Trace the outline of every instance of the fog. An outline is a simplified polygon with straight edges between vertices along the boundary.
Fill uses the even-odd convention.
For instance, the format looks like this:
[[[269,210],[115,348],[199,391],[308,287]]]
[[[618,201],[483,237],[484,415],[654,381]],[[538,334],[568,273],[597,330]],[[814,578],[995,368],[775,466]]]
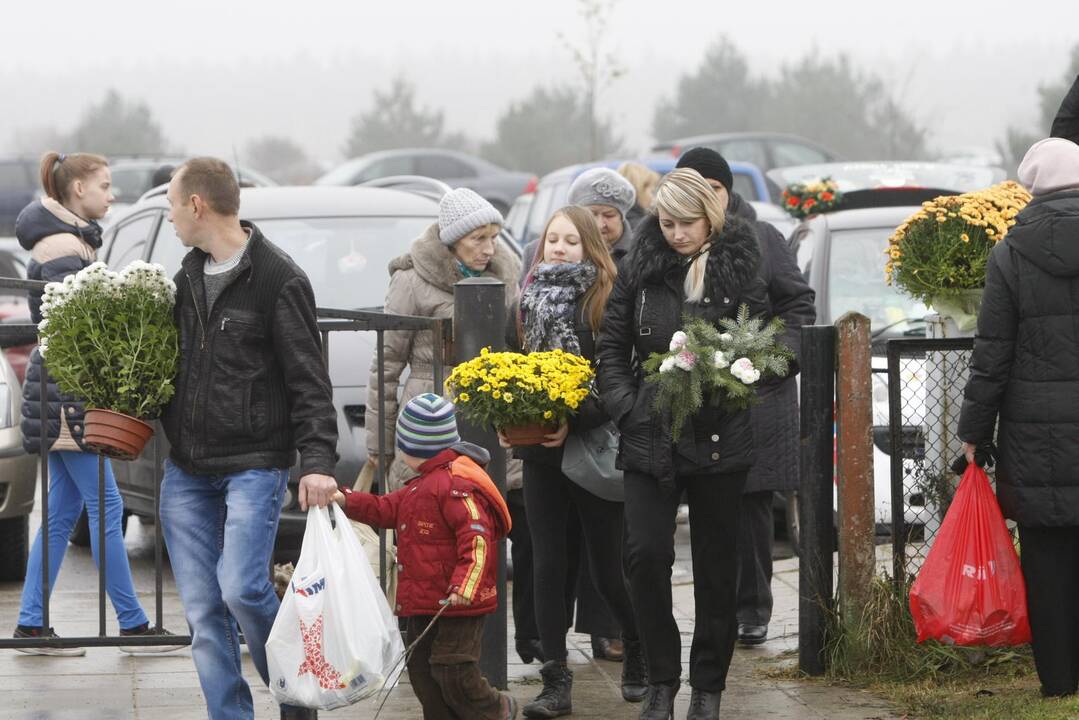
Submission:
[[[203,1],[156,3],[115,0],[109,3],[5,3],[0,59],[0,151],[12,151],[15,131],[45,127],[68,132],[84,108],[112,87],[128,99],[145,101],[175,149],[227,155],[252,138],[269,134],[289,136],[323,164],[339,161],[351,117],[371,107],[371,92],[401,75],[415,84],[421,104],[444,110],[447,127],[481,140],[491,137],[498,114],[537,85],[576,81],[577,73],[560,34],[573,44],[582,42],[583,27],[575,0],[439,2],[420,0],[404,3]],[[633,151],[648,148],[656,99],[673,94],[680,74],[695,68],[708,44],[725,33],[747,54],[753,73],[770,75],[809,52],[850,55],[859,68],[882,77],[928,131],[930,149],[975,145],[992,147],[1010,124],[1035,131],[1038,84],[1059,81],[1079,36],[1079,2],[1065,1],[885,4],[835,0],[814,11],[805,3],[749,3],[619,0],[603,35],[626,73],[602,95],[603,111]]]

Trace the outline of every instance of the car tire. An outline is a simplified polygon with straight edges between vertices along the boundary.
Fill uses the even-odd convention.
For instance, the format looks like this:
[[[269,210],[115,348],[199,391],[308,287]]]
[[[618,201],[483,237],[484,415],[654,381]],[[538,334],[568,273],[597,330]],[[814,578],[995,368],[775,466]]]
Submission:
[[[25,515],[18,517],[0,520],[0,547],[2,551],[0,555],[0,581],[23,581],[25,577],[29,546],[29,517]]]
[[[84,509],[72,530],[69,541],[72,544],[79,547],[89,547],[91,542],[87,511]],[[122,533],[126,534],[126,530],[131,513],[125,509],[123,512],[121,524]]]

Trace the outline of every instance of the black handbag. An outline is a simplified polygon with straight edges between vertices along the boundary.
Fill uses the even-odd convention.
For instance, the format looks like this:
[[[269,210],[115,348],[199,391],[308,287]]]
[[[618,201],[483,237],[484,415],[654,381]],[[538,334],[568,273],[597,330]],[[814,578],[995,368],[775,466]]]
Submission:
[[[619,443],[619,433],[613,422],[609,421],[592,429],[579,432],[571,432],[565,440],[561,467],[563,474],[576,484],[602,499],[615,502],[624,502],[623,472],[615,466]]]

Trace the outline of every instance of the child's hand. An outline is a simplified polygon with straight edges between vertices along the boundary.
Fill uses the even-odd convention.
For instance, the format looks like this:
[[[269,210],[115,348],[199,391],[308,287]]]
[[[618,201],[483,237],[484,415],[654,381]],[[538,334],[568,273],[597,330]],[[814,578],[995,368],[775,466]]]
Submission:
[[[334,493],[332,497],[332,501],[338,504],[342,509],[346,508],[346,497],[344,493],[339,490]]]
[[[452,592],[448,598],[448,604],[455,607],[471,605],[471,601],[467,599],[455,592]]]

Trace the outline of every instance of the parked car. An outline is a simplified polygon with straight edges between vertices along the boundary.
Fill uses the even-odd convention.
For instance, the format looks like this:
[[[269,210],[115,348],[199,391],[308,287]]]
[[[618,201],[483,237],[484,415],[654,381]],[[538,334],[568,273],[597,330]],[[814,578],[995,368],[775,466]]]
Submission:
[[[40,160],[22,157],[0,158],[0,237],[14,236],[15,221],[20,211],[36,197],[40,194],[39,187],[40,183],[38,173]]]
[[[766,172],[775,168],[793,166],[835,162],[841,159],[837,153],[807,138],[790,134],[770,132],[732,132],[691,136],[660,142],[652,146],[651,152],[671,156],[676,158],[692,147],[702,146],[715,150],[730,162],[741,162],[753,164]]]
[[[29,261],[29,252],[22,248],[14,238],[0,238],[0,277],[26,279],[26,268]],[[30,322],[30,315],[27,292],[23,290],[0,288],[0,323],[26,324]],[[28,342],[15,341],[13,345],[3,344],[3,352],[15,373],[20,384],[24,381],[26,367],[30,353],[36,344],[36,338],[27,335]]]
[[[188,158],[181,156],[124,156],[109,158],[112,181],[112,190],[115,200],[104,224],[110,224],[125,208],[134,203],[144,194],[153,188],[153,176],[158,169],[164,165],[179,166]],[[242,187],[270,187],[278,185],[274,180],[245,166],[238,165],[233,168]]]
[[[0,354],[0,581],[20,581],[24,579],[29,547],[29,515],[33,509],[37,480],[38,457],[24,452],[20,427],[21,411],[21,384],[7,359]]]
[[[523,248],[537,238],[553,212],[566,204],[570,186],[575,179],[586,170],[597,167],[617,168],[627,160],[622,159],[579,164],[565,167],[551,172],[541,178],[533,190],[525,193],[516,200],[507,224]],[[731,168],[734,179],[734,189],[757,210],[759,219],[772,222],[787,236],[794,224],[783,210],[772,203],[764,174],[755,166],[745,163],[731,162]],[[663,175],[674,169],[678,158],[661,156],[634,160]]]
[[[437,179],[453,187],[468,187],[490,201],[503,215],[507,213],[515,198],[536,182],[536,177],[532,174],[507,170],[480,158],[457,151],[437,149],[397,149],[370,153],[347,161],[326,173],[315,181],[315,185],[358,185],[383,177],[416,175]]]
[[[929,308],[884,281],[889,238],[897,226],[920,208],[922,202],[939,196],[981,189],[1004,179],[1004,171],[994,168],[923,163],[890,162],[882,163],[845,163],[776,169],[768,174],[779,185],[831,175],[845,195],[836,210],[802,220],[790,238],[801,268],[815,292],[818,324],[831,324],[848,311],[858,312],[870,318],[873,341],[873,368],[886,369],[886,342],[893,338],[925,336],[925,318]],[[892,516],[888,390],[886,373],[873,373],[873,414],[875,518],[880,532],[890,532]],[[915,397],[905,404],[910,425],[903,428],[903,442],[922,443],[920,419],[924,413],[924,397],[918,395],[925,380],[924,364],[912,363],[906,367]],[[925,494],[909,472],[903,492],[905,522],[916,527],[936,511],[927,505]],[[903,454],[907,458],[923,449],[915,446]]]
[[[327,187],[244,188],[241,192],[241,216],[258,224],[267,237],[294,259],[310,278],[319,307],[341,309],[376,309],[382,307],[389,282],[388,262],[408,250],[413,240],[437,219],[438,202],[423,194],[390,189]],[[329,343],[329,368],[338,420],[338,463],[334,475],[340,484],[351,486],[366,459],[364,419],[370,361],[376,352],[374,332],[332,332]],[[163,188],[145,196],[121,216],[104,234],[103,258],[115,270],[136,259],[163,264],[171,273],[177,271],[186,251],[165,216],[168,208]],[[128,510],[143,517],[153,518],[153,490],[158,474],[157,463],[168,456],[168,442],[159,428],[141,457],[133,462],[114,462],[117,483]],[[278,536],[277,555],[290,556],[297,550],[307,516],[299,511],[295,485],[299,479],[293,467]],[[519,254],[519,250],[507,241],[505,251]]]

